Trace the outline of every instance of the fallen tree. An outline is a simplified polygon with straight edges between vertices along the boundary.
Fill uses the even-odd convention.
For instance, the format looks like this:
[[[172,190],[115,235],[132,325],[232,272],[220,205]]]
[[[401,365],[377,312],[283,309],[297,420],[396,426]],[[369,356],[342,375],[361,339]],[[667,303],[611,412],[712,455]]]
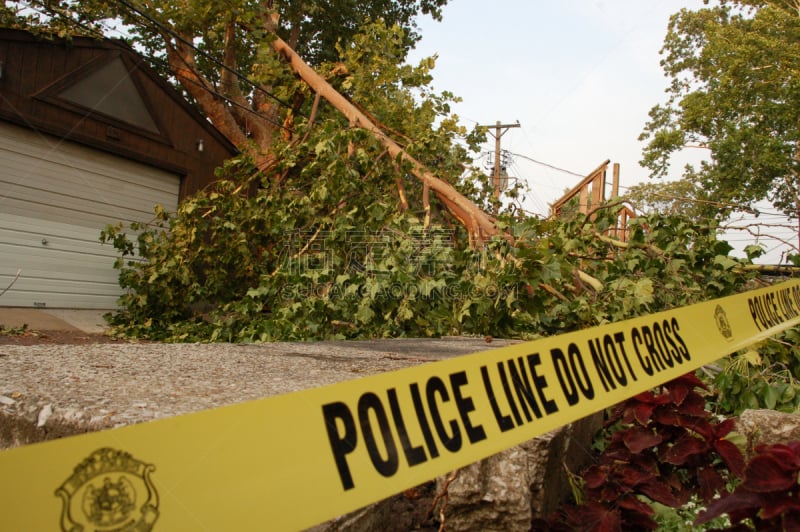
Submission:
[[[272,48],[290,64],[292,68],[316,93],[329,102],[348,119],[352,127],[359,127],[370,133],[374,137],[388,150],[390,156],[408,164],[412,174],[422,181],[426,188],[430,188],[453,216],[466,228],[472,245],[480,245],[489,238],[500,233],[497,227],[495,219],[458,191],[449,183],[437,177],[427,168],[404,150],[365,114],[349,101],[302,59],[288,44],[275,34],[271,42]],[[275,33],[277,23],[275,19],[271,19],[265,24],[268,30]]]

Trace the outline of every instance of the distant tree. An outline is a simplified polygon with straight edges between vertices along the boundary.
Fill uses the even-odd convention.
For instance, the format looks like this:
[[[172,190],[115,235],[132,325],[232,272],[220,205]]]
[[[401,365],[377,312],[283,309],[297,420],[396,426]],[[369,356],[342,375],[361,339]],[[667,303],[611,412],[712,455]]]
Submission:
[[[767,199],[790,218],[800,219],[800,57],[800,3],[794,0],[732,1],[721,0],[714,5],[695,11],[684,9],[672,16],[662,51],[664,72],[671,81],[666,103],[655,106],[640,139],[648,141],[642,162],[656,178],[667,174],[671,155],[687,146],[707,147],[710,157],[697,167],[687,169],[687,175],[714,201],[736,207],[713,207],[718,215],[726,215],[733,208],[752,208],[756,202]]]
[[[688,178],[673,181],[641,183],[628,188],[622,199],[632,204],[637,211],[645,213],[657,213],[667,215],[681,215],[696,219],[704,217],[710,208],[718,209],[722,206],[718,203],[709,199],[701,188]]]

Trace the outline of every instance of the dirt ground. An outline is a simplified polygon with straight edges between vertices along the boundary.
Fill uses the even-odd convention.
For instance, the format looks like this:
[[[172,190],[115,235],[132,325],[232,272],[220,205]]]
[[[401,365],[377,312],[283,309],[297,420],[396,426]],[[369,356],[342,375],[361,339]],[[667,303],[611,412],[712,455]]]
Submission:
[[[31,345],[50,344],[73,345],[100,344],[123,343],[127,343],[130,341],[112,338],[101,334],[91,334],[77,329],[73,330],[64,330],[42,331],[27,329],[21,330],[13,329],[11,330],[0,330],[0,345]]]

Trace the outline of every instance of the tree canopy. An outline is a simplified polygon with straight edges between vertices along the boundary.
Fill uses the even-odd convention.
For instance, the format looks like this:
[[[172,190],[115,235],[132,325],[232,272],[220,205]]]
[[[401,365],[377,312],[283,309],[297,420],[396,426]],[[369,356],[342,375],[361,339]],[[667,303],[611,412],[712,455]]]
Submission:
[[[424,12],[438,19],[447,0],[373,0],[366,2],[347,0],[311,0],[296,2],[237,0],[222,2],[207,0],[179,2],[121,0],[111,3],[97,0],[57,2],[31,0],[5,3],[2,19],[5,25],[55,32],[61,35],[80,34],[121,37],[115,29],[124,28],[123,37],[149,58],[165,77],[177,81],[218,129],[240,148],[255,147],[257,156],[269,151],[277,133],[291,134],[293,118],[310,114],[309,92],[296,83],[289,82],[294,75],[268,46],[277,38],[282,39],[308,63],[330,77],[348,75],[348,67],[342,64],[342,51],[356,46],[357,35],[370,24],[378,24],[395,32],[397,40],[388,51],[399,64],[403,63],[409,50],[418,39],[415,17]]]
[[[671,156],[686,146],[702,147],[708,150],[709,157],[697,167],[689,167],[685,175],[715,201],[705,211],[711,215],[724,216],[732,210],[752,208],[757,202],[768,199],[791,219],[800,217],[800,70],[800,6],[794,0],[722,1],[696,11],[684,9],[671,17],[662,52],[662,67],[670,82],[667,101],[653,108],[641,138],[648,141],[642,162],[658,178],[667,173]]]
[[[658,213],[666,215],[683,215],[696,219],[701,219],[710,206],[719,208],[724,206],[708,198],[704,191],[688,178],[665,182],[649,182],[637,184],[628,188],[624,196],[625,201],[633,205],[638,212],[653,213]]]

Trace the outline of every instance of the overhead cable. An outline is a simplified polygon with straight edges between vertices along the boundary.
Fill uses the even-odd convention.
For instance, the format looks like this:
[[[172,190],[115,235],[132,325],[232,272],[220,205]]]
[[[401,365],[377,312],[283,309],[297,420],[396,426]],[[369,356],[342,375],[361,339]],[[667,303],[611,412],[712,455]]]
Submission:
[[[240,72],[230,67],[207,52],[203,51],[190,41],[186,39],[174,30],[166,26],[145,12],[139,9],[125,0],[117,0],[118,3],[150,23],[156,29],[166,33],[190,48],[222,69],[233,75],[243,82],[247,84],[255,90],[262,93],[276,102],[289,109],[293,109],[292,105],[273,94],[251,80]]]

